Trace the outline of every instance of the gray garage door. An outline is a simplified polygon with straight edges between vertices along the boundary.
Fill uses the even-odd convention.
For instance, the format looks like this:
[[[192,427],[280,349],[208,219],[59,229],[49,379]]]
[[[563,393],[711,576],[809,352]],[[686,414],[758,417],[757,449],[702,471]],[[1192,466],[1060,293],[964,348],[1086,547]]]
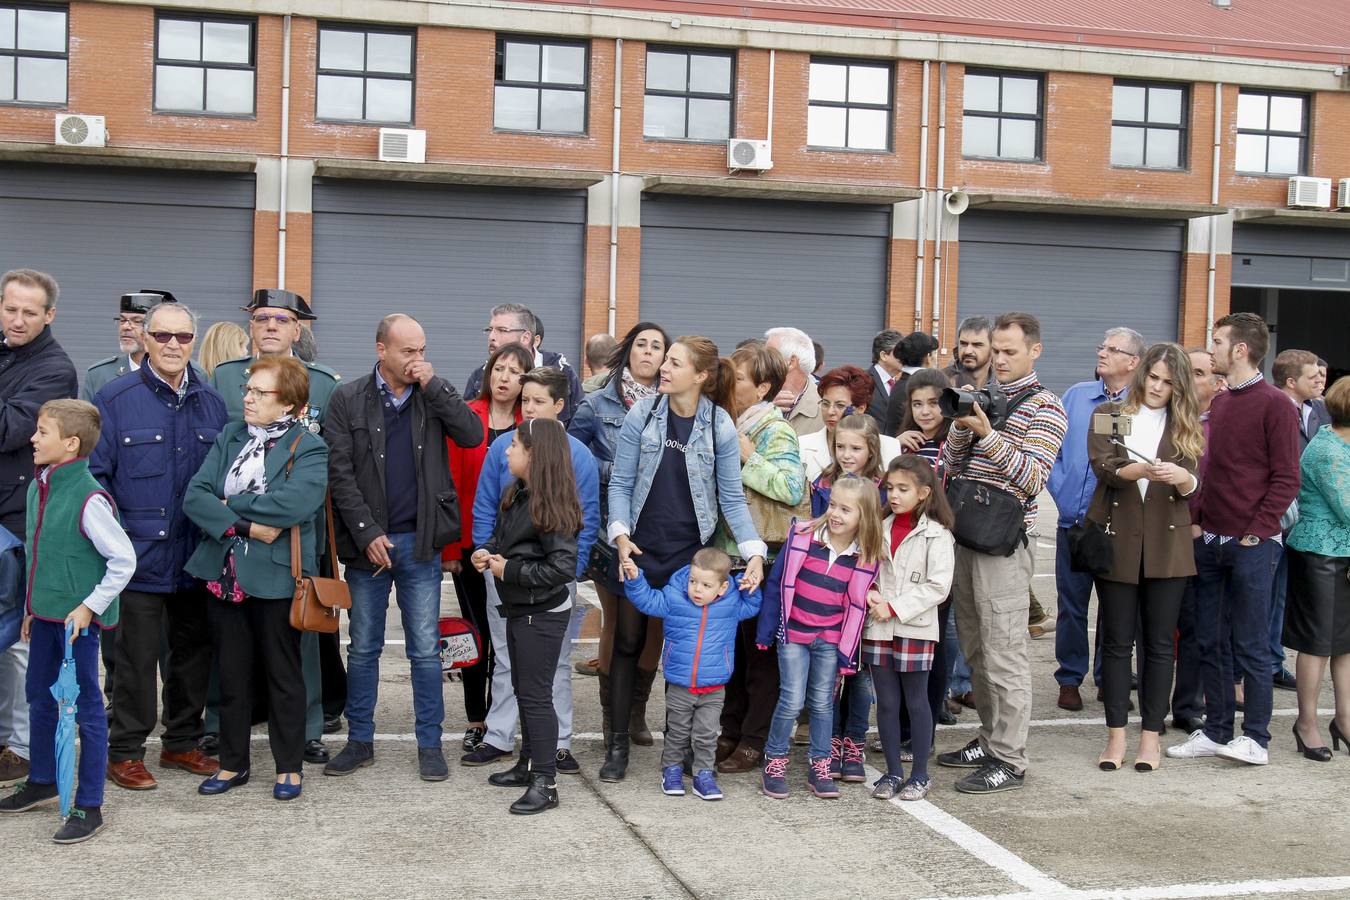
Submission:
[[[0,268],[31,267],[52,273],[62,288],[53,331],[81,372],[92,363],[117,352],[115,319],[119,294],[144,288],[169,290],[200,313],[203,329],[220,319],[243,320],[239,307],[247,301],[251,289],[255,187],[254,176],[165,172],[132,169],[0,164]]]
[[[869,363],[871,340],[884,323],[891,207],[881,206],[648,196],[642,202],[640,302],[641,318],[662,324],[673,335],[695,333],[713,338],[725,355],[745,337],[760,336],[770,326],[800,327],[825,347],[826,366]]]
[[[1041,320],[1044,350],[1037,368],[1043,382],[1056,392],[1094,376],[1095,349],[1107,327],[1126,326],[1140,331],[1149,343],[1176,339],[1179,313],[1180,269],[1185,227],[1180,223],[1065,216],[972,211],[960,219],[958,316],[985,315],[992,317],[1007,311],[1029,311]]]
[[[1325,290],[1350,290],[1350,230],[1321,229],[1286,226],[1245,225],[1240,223],[1233,228],[1233,244],[1232,285],[1240,286]]]
[[[482,332],[491,306],[506,302],[525,303],[545,322],[545,348],[561,351],[576,365],[582,341],[584,234],[586,206],[585,192],[499,189],[467,189],[434,185],[316,179],[313,194],[313,287],[320,358],[350,379],[365,373],[374,363],[374,331],[381,316],[400,311],[417,317],[428,334],[428,356],[437,369],[461,389],[471,371],[485,360],[486,339]]]

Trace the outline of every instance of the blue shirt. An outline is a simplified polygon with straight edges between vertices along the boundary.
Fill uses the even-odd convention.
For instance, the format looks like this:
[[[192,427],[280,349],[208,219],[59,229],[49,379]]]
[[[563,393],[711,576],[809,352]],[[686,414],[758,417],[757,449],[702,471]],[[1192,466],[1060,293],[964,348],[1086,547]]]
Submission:
[[[384,378],[378,364],[374,368],[374,374],[378,390],[383,398],[391,402],[395,408],[401,408],[411,396],[416,385],[408,385],[401,396],[395,394],[392,388]]]
[[[1097,484],[1087,453],[1087,442],[1093,412],[1101,403],[1120,400],[1125,394],[1125,389],[1114,395],[1108,392],[1102,379],[1075,384],[1066,391],[1062,399],[1067,418],[1067,430],[1048,480],[1047,486],[1058,508],[1058,527],[1070,527],[1084,518]]]

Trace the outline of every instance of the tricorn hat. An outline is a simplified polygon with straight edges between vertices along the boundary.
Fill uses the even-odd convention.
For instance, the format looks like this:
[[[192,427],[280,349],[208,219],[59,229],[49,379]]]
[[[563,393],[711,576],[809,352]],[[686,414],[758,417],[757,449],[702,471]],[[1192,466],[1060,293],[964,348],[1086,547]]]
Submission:
[[[162,302],[178,302],[172,293],[165,291],[149,289],[142,289],[138,292],[122,294],[120,298],[120,313],[147,313],[152,306]]]
[[[280,289],[260,289],[255,291],[251,301],[248,305],[240,308],[246,311],[265,307],[269,308],[286,309],[295,313],[300,320],[317,320],[304,298],[296,293]]]

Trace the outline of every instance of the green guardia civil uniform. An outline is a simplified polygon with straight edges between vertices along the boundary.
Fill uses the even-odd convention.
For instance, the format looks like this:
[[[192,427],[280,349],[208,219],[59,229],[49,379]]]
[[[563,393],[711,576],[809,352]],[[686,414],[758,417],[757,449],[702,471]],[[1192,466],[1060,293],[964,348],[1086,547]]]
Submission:
[[[250,374],[254,358],[250,356],[224,362],[217,365],[211,378],[211,385],[222,397],[228,410],[230,421],[243,421],[243,400],[242,391]],[[340,381],[340,375],[332,369],[319,363],[304,363],[309,373],[310,385],[308,402],[298,417],[312,433],[319,434],[331,395]]]

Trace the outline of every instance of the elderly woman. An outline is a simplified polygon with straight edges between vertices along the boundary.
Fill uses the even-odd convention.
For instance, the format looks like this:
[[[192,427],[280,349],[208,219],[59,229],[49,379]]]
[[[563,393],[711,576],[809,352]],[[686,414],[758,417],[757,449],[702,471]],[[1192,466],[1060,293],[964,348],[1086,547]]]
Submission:
[[[597,390],[586,396],[568,426],[568,432],[591,450],[599,467],[603,519],[607,521],[607,495],[615,448],[627,411],[637,402],[657,393],[659,372],[671,340],[663,327],[650,322],[638,322],[613,349],[608,361],[609,377]],[[604,735],[611,733],[609,672],[622,587],[618,580],[594,570],[590,573],[602,607],[602,623],[597,658],[591,663],[578,663],[579,671],[598,673]],[[638,663],[628,730],[633,744],[652,746],[653,737],[645,722],[645,709],[658,666],[663,640],[662,619],[649,617],[643,652]]]
[[[269,739],[276,766],[275,799],[288,800],[300,796],[305,732],[306,697],[300,659],[300,632],[290,626],[289,615],[294,588],[289,529],[299,529],[302,573],[318,574],[314,521],[327,491],[327,445],[296,419],[310,395],[306,366],[290,356],[255,360],[243,390],[244,422],[227,424],[186,490],[184,511],[203,530],[204,538],[186,565],[187,572],[209,583],[208,617],[213,631],[221,684],[220,771],[199,786],[199,794],[216,795],[248,782],[251,720],[255,660],[266,679],[269,702]]]
[[[1324,399],[1332,421],[1311,439],[1301,458],[1300,519],[1289,534],[1289,589],[1282,644],[1297,651],[1296,669],[1299,716],[1292,730],[1296,747],[1308,760],[1331,761],[1333,751],[1344,745],[1350,753],[1350,589],[1350,378],[1342,377],[1327,391]],[[1329,657],[1336,713],[1329,726],[1332,748],[1325,747],[1316,720],[1318,698]]]

